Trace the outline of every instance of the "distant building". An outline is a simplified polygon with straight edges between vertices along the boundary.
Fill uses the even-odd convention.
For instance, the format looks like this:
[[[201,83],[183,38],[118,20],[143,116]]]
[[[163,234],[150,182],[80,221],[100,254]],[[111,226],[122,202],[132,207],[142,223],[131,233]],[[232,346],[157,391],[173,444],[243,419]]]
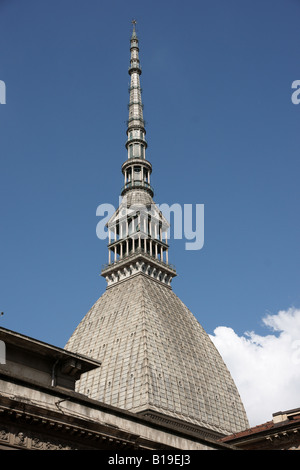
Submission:
[[[300,450],[300,408],[296,409],[274,413],[272,421],[267,422],[221,439],[222,442],[230,444],[242,450]]]

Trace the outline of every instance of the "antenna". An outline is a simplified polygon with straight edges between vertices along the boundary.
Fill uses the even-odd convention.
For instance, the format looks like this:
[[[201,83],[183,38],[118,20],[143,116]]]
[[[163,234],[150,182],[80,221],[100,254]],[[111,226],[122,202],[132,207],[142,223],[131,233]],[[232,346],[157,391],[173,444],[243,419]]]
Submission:
[[[133,31],[135,31],[135,27],[137,23],[137,22],[134,18],[132,21],[133,27]]]

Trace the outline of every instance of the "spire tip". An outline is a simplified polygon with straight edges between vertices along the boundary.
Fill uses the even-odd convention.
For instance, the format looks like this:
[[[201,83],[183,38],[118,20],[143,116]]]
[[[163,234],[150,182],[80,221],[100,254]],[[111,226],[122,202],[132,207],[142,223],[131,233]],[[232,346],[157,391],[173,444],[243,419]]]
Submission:
[[[132,38],[136,38],[136,26],[137,22],[134,18],[131,23],[132,23],[133,27],[132,36]]]

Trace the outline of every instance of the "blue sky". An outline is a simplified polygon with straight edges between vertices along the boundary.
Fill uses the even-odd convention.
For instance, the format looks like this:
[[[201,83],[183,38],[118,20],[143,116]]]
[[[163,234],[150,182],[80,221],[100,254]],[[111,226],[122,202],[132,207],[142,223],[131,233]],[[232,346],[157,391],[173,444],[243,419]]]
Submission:
[[[170,240],[169,261],[176,265],[178,276],[173,282],[173,289],[194,314],[210,335],[219,326],[231,327],[240,338],[247,330],[262,336],[269,334],[262,317],[300,307],[299,272],[299,141],[300,107],[291,103],[292,81],[300,79],[299,44],[300,3],[295,0],[159,1],[33,0],[0,0],[0,79],[6,83],[6,104],[0,106],[0,198],[0,310],[5,313],[0,319],[2,326],[62,347],[84,315],[105,290],[105,280],[99,276],[102,264],[107,262],[106,242],[96,237],[98,204],[109,203],[117,206],[123,179],[120,168],[126,157],[125,145],[129,77],[128,73],[131,20],[136,17],[143,72],[141,78],[148,144],[147,157],[153,165],[152,182],[156,203],[205,204],[205,244],[200,251],[186,251],[185,240]]]

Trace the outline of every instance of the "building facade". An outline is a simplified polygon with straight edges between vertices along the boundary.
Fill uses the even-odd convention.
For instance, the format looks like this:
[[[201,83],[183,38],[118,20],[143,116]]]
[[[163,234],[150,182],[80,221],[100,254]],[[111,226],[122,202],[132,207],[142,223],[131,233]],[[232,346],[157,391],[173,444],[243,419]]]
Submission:
[[[155,422],[148,417],[135,414],[90,398],[75,391],[75,384],[82,374],[101,367],[101,363],[79,354],[75,354],[54,346],[0,327],[0,339],[5,346],[5,354],[0,363],[0,450],[99,450],[122,453],[150,450],[183,450],[234,449],[231,445],[200,436],[196,430],[180,428],[175,424]]]

